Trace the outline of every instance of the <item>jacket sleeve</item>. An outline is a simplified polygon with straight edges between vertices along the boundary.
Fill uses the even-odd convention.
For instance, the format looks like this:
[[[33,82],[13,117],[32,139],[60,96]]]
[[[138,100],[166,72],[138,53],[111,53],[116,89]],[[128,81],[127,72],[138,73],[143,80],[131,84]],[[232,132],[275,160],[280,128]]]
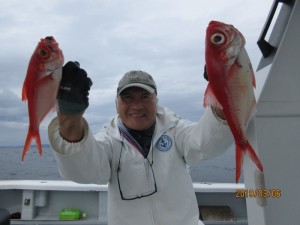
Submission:
[[[85,183],[106,184],[110,180],[111,170],[110,164],[111,160],[111,146],[108,135],[102,134],[97,142],[85,121],[84,131],[84,137],[79,143],[72,143],[68,142],[62,138],[59,132],[58,119],[54,118],[48,127],[48,133],[49,141],[54,153],[60,173],[65,178],[78,183]]]
[[[226,122],[226,121],[219,118],[212,112],[211,108],[207,108],[203,115],[198,123],[194,123],[184,120],[179,120],[176,126],[176,130],[175,141],[178,150],[185,160],[187,164],[191,165],[197,163],[198,161],[208,159],[219,155],[226,151],[233,142],[233,137],[229,127]]]

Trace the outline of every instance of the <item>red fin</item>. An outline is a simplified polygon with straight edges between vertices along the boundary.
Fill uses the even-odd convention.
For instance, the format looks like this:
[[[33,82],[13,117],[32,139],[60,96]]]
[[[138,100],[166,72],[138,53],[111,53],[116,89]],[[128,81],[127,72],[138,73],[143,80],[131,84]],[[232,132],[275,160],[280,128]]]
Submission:
[[[236,145],[236,182],[237,184],[241,174],[241,171],[243,163],[244,154],[247,153],[251,159],[256,165],[261,172],[263,172],[263,167],[261,163],[254,150],[248,141],[242,146]]]
[[[204,99],[203,106],[205,107],[210,106],[214,106],[218,108],[223,109],[222,105],[219,103],[215,96],[213,92],[210,83],[209,85],[208,83],[207,88],[204,95]]]
[[[26,86],[25,82],[24,82],[22,90],[22,101],[26,101],[28,98],[27,97],[27,93]]]
[[[27,136],[23,150],[22,155],[22,161],[24,161],[25,156],[29,150],[30,149],[30,145],[32,141],[32,139],[35,139],[36,140],[37,148],[41,157],[42,153],[42,148],[39,132],[30,132],[30,131],[29,129]]]
[[[241,175],[241,172],[243,163],[244,153],[245,153],[243,149],[241,149],[237,144],[236,147],[236,182],[237,184]]]
[[[256,165],[261,172],[263,172],[263,167],[259,159],[254,150],[248,141],[245,151],[246,150],[247,153],[252,160]]]

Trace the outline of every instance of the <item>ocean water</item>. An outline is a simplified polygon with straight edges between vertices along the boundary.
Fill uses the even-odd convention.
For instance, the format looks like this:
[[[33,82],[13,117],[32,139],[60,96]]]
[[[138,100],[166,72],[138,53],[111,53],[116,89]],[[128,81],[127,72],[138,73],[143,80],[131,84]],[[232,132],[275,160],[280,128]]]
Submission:
[[[22,163],[21,158],[23,147],[0,147],[0,180],[50,180],[63,180],[58,171],[55,158],[49,146],[43,146],[43,153],[40,157],[35,146],[32,146]],[[190,167],[189,169],[193,182],[231,183],[235,183],[235,153],[232,148],[223,154],[215,158],[200,162],[196,165]],[[243,177],[241,177],[240,182],[243,182]]]

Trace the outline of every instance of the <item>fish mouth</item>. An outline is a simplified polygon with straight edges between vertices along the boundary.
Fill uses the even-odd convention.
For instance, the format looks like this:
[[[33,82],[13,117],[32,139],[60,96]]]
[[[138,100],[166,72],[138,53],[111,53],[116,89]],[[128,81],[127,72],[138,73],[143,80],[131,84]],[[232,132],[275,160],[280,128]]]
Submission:
[[[213,30],[211,29],[216,30],[222,30],[224,29],[221,29],[225,27],[229,25],[218,21],[210,21],[207,28],[209,30]]]
[[[236,28],[232,25],[230,24],[226,24],[222,22],[218,21],[211,21],[208,25],[207,29],[210,33],[221,32],[225,34],[229,32],[231,30],[236,30]]]
[[[57,52],[59,50],[58,45],[58,44],[54,38],[53,36],[46,36],[44,39],[46,43],[46,45],[49,49],[51,52]]]
[[[46,36],[45,38],[46,40],[55,41],[53,37],[51,36]]]
[[[211,20],[208,26],[212,26],[219,25],[219,26],[224,25],[224,23],[217,21],[212,20],[212,22]]]

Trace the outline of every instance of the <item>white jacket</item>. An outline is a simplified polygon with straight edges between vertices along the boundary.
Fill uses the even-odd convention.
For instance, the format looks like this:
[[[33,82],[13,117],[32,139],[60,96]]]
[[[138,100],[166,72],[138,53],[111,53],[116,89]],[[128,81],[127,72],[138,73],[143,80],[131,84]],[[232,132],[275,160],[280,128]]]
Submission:
[[[234,140],[225,122],[217,119],[213,114],[211,109],[207,109],[198,123],[193,123],[182,119],[166,108],[158,107],[156,126],[150,151],[147,160],[125,139],[120,134],[117,125],[117,116],[97,136],[93,136],[86,122],[85,129],[85,136],[81,142],[73,144],[63,140],[59,133],[57,118],[51,122],[48,129],[49,139],[55,155],[60,172],[65,178],[80,183],[89,183],[104,184],[109,183],[108,200],[108,217],[109,225],[198,225],[199,213],[191,179],[186,166],[218,155],[224,152]],[[121,200],[119,184],[124,197],[134,197],[152,193],[156,182],[157,192],[149,196],[132,200]],[[150,164],[152,164],[154,175],[153,177]]]

